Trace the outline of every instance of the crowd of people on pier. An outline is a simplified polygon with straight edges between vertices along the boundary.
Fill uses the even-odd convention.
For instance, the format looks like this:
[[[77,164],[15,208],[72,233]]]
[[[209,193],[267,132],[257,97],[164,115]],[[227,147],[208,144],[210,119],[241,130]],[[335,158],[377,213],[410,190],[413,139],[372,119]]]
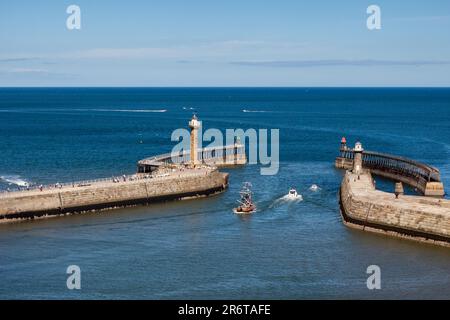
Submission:
[[[65,187],[73,187],[71,188],[89,186],[95,183],[107,182],[120,183],[131,181],[136,181],[146,179],[150,179],[161,178],[171,176],[178,174],[178,178],[185,172],[197,172],[201,170],[211,169],[211,166],[205,165],[198,165],[194,167],[186,164],[181,165],[176,165],[163,166],[150,173],[139,173],[131,175],[125,175],[112,177],[111,180],[107,178],[105,179],[92,180],[79,182],[63,183],[58,182],[54,184],[48,185],[39,184],[23,186],[17,186],[16,190],[9,188],[0,192],[0,193],[5,192],[27,191],[40,190],[38,191],[61,189]]]

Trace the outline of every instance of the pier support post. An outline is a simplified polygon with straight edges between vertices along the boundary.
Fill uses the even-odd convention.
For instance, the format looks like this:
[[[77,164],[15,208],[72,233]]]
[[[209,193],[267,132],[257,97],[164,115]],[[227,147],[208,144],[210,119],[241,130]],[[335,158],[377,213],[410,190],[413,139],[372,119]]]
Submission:
[[[404,194],[404,190],[402,182],[396,182],[395,185],[395,190],[394,192],[397,199],[400,196],[398,195],[402,195]]]

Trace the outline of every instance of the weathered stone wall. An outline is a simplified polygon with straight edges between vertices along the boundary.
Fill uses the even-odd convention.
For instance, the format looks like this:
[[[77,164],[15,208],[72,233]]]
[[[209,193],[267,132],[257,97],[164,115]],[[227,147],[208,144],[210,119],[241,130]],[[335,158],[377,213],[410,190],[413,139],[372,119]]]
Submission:
[[[341,157],[336,157],[335,162],[335,167],[339,169],[352,169],[353,167],[353,159],[349,159]]]
[[[32,217],[37,215],[58,214],[127,205],[141,203],[147,203],[160,200],[199,196],[221,191],[227,187],[229,174],[213,171],[196,175],[173,177],[165,179],[130,181],[116,183],[110,183],[65,189],[55,189],[39,192],[20,192],[16,195],[0,198],[0,219],[5,220],[11,218]]]
[[[60,207],[60,199],[58,193],[44,193],[40,195],[36,194],[16,197],[7,197],[0,199],[0,215],[6,215],[21,212],[27,212],[36,211],[37,208],[44,211],[48,211],[53,210]]]
[[[388,233],[393,235],[409,237],[418,240],[431,242],[446,245],[450,245],[450,201],[443,199],[437,199],[414,196],[401,196],[401,199],[396,200],[394,195],[376,190],[372,184],[366,182],[365,189],[361,188],[362,181],[357,179],[351,172],[347,171],[341,185],[340,194],[341,206],[344,222],[350,226],[365,230]],[[369,172],[364,174],[370,177],[367,181],[371,181],[371,177]]]

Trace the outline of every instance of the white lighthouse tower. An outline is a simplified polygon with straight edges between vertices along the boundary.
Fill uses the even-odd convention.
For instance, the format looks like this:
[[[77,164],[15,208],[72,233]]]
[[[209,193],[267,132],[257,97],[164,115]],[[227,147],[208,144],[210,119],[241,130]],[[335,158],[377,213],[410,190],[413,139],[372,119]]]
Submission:
[[[201,121],[199,121],[195,113],[189,123],[189,126],[191,130],[190,135],[190,161],[193,166],[199,164],[197,148],[198,146],[198,130],[201,126]]]
[[[354,154],[353,173],[358,174],[358,175],[361,173],[362,169],[362,154],[364,150],[361,143],[360,142],[356,142],[354,149],[353,148]]]

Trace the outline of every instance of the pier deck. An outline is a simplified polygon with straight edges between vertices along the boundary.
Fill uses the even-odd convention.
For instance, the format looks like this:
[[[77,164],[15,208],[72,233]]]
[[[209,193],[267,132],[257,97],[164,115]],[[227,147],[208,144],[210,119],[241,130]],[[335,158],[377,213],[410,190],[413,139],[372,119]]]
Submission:
[[[43,186],[42,191],[37,185],[30,189],[23,189],[19,191],[1,192],[0,194],[0,198],[16,197],[24,195],[28,195],[32,196],[49,194],[57,192],[80,189],[88,187],[99,188],[117,185],[126,183],[130,185],[143,182],[160,181],[170,181],[171,179],[188,177],[203,176],[212,171],[211,168],[202,167],[189,170],[161,170],[156,174],[141,174],[125,175],[116,177],[104,178],[68,183]]]

